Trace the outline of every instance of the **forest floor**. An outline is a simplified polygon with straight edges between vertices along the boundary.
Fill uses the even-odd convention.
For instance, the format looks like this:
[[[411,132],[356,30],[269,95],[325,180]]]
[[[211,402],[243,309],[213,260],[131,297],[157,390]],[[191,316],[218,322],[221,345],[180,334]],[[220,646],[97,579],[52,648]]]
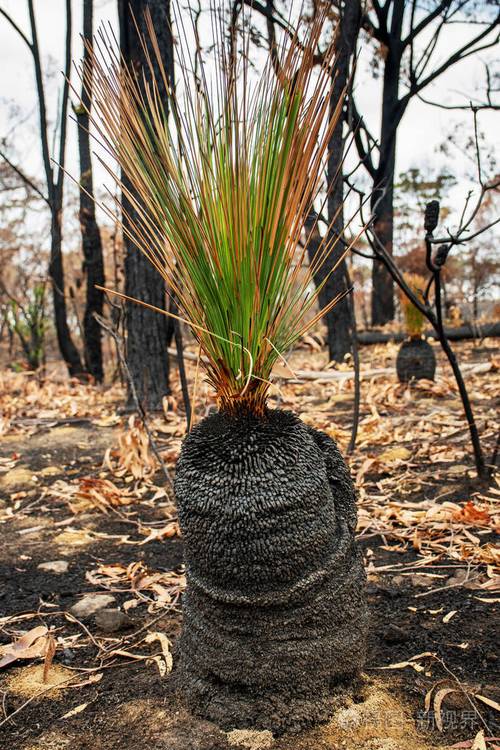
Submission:
[[[182,549],[171,488],[150,450],[142,425],[119,412],[124,396],[120,386],[102,389],[52,376],[40,384],[33,375],[3,371],[0,375],[0,730],[0,750],[156,750],[222,750],[232,748],[287,750],[407,750],[500,747],[498,609],[500,598],[500,553],[493,536],[499,525],[500,486],[497,478],[488,485],[477,481],[461,405],[450,371],[440,358],[436,380],[409,387],[399,385],[394,374],[395,344],[362,349],[362,405],[356,449],[348,459],[359,493],[359,538],[365,554],[371,615],[368,662],[361,684],[344,696],[331,723],[276,739],[265,732],[225,731],[187,713],[170,674],[172,654],[181,625]],[[348,445],[352,416],[353,380],[317,378],[283,383],[275,401],[336,438],[343,450]],[[486,454],[491,456],[499,427],[500,359],[495,340],[458,345]],[[167,413],[149,420],[170,477],[186,430],[179,385],[175,382]],[[330,372],[312,339],[290,361],[294,369]],[[199,420],[209,405],[204,385],[198,391],[196,411]],[[191,380],[195,364],[187,363]],[[370,375],[372,368],[389,371]]]

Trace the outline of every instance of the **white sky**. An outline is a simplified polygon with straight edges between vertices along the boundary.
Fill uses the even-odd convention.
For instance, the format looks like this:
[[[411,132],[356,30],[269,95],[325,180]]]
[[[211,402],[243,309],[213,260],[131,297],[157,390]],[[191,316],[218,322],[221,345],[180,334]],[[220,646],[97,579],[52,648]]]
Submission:
[[[44,182],[38,135],[38,114],[34,87],[33,66],[29,50],[4,18],[0,18],[0,140],[8,138],[9,151],[26,172]],[[446,159],[438,151],[439,145],[457,123],[463,123],[463,132],[472,132],[472,119],[469,113],[447,111],[431,107],[414,99],[407,111],[398,134],[397,172],[417,166],[432,177],[441,167],[461,177],[471,170],[466,156],[457,151],[455,158]],[[65,27],[64,0],[35,0],[39,37],[47,80],[47,94],[50,121],[54,124],[58,95],[62,87],[63,50]],[[484,84],[484,68],[481,60],[498,59],[498,48],[473,57],[455,66],[424,91],[426,97],[444,103],[467,103],[469,98],[477,96]],[[358,107],[376,136],[379,127],[381,81],[373,79],[369,71],[369,56],[362,51],[356,93]],[[450,51],[460,46],[475,28],[452,25],[446,32],[435,59],[445,59]],[[6,10],[29,36],[28,18],[25,0],[0,0],[0,6]],[[493,149],[498,146],[499,112],[483,112],[480,116],[480,125]],[[109,21],[116,28],[116,0],[95,0],[94,21],[96,29],[100,23]],[[82,0],[73,0],[73,59],[80,60],[81,49]],[[67,168],[71,174],[78,175],[78,161],[76,124],[70,122],[68,131]],[[453,191],[453,202],[460,207],[471,184],[464,179]],[[19,115],[9,122],[9,111],[13,103],[24,119],[19,125]],[[96,169],[95,182],[97,188],[104,178],[102,170]]]

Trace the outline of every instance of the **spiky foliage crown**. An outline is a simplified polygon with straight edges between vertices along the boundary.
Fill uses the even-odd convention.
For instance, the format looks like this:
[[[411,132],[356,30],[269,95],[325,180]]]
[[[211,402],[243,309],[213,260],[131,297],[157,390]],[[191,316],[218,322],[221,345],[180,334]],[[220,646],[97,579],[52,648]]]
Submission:
[[[216,48],[215,83],[209,84],[209,71],[199,54],[194,65],[185,61],[181,44],[177,51],[183,94],[182,107],[172,91],[161,57],[151,19],[147,17],[148,39],[142,42],[149,69],[137,75],[118,56],[114,42],[101,33],[93,59],[93,122],[105,147],[118,163],[128,179],[119,186],[134,210],[123,228],[166,281],[167,290],[174,291],[182,314],[200,345],[208,378],[216,391],[221,409],[232,410],[242,404],[256,414],[263,411],[274,363],[337,302],[333,300],[319,311],[311,311],[329,274],[318,287],[312,282],[337,241],[328,231],[308,265],[306,261],[312,231],[304,238],[305,222],[318,195],[330,138],[342,111],[342,99],[331,109],[329,93],[335,69],[335,53],[332,45],[324,55],[322,66],[315,65],[314,55],[324,22],[319,13],[301,41],[294,35],[273,58],[274,69],[269,62],[257,82],[250,82],[247,54],[227,56],[221,31]],[[154,68],[159,66],[162,81],[155,79]],[[159,94],[167,88],[166,102]],[[89,70],[82,71],[89,85]],[[199,71],[195,82],[191,70]]]
[[[418,338],[421,336],[425,320],[423,313],[414,305],[402,289],[399,290],[400,302],[404,318],[405,328],[408,335],[412,338]],[[424,294],[426,283],[425,278],[418,274],[404,273],[403,278],[408,286],[418,299],[424,302]]]

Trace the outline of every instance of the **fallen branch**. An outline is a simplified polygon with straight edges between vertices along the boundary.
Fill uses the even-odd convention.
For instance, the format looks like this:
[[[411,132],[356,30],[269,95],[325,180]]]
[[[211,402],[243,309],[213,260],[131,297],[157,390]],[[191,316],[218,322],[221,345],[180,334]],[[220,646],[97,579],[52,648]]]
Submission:
[[[353,371],[323,370],[298,370],[294,369],[290,375],[280,374],[280,379],[285,380],[291,383],[296,383],[304,381],[316,381],[345,380],[354,379],[355,375]],[[391,368],[380,368],[360,370],[360,379],[364,379],[394,374],[395,370],[392,366]],[[470,364],[461,366],[464,371],[468,371],[472,374],[487,372],[491,369],[491,363]],[[188,351],[184,351],[183,355],[186,360],[198,362],[198,355]],[[175,358],[177,355],[175,348],[168,348],[169,355]],[[203,362],[206,358],[200,357]]]
[[[446,337],[450,340],[457,341],[471,339],[482,339],[488,337],[500,337],[500,321],[495,323],[479,324],[467,324],[457,327],[447,327],[444,329]],[[369,345],[390,342],[401,342],[408,336],[403,332],[364,331],[358,333],[358,342],[362,345]],[[431,329],[424,330],[424,336],[436,339],[438,334]]]

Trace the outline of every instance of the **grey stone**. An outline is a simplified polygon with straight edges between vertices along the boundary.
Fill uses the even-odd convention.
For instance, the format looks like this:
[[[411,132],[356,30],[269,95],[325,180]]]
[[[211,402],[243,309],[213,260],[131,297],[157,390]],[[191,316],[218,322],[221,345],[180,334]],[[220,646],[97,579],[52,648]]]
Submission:
[[[90,617],[99,610],[104,609],[115,602],[115,597],[107,594],[89,593],[71,607],[69,612],[79,619],[85,619]]]
[[[415,574],[410,577],[411,582],[414,587],[429,588],[433,585],[435,585],[433,579],[423,575]]]
[[[50,572],[56,574],[62,574],[66,573],[69,567],[69,563],[64,560],[56,560],[54,561],[40,563],[36,568],[45,572]]]
[[[240,730],[236,729],[229,732],[227,734],[228,741],[230,745],[251,750],[265,750],[271,747],[274,741],[272,733],[268,730],[259,731],[257,730]]]
[[[98,628],[103,631],[109,633],[114,633],[126,629],[132,625],[133,623],[132,619],[125,613],[118,609],[101,609],[96,612],[94,620]]]

